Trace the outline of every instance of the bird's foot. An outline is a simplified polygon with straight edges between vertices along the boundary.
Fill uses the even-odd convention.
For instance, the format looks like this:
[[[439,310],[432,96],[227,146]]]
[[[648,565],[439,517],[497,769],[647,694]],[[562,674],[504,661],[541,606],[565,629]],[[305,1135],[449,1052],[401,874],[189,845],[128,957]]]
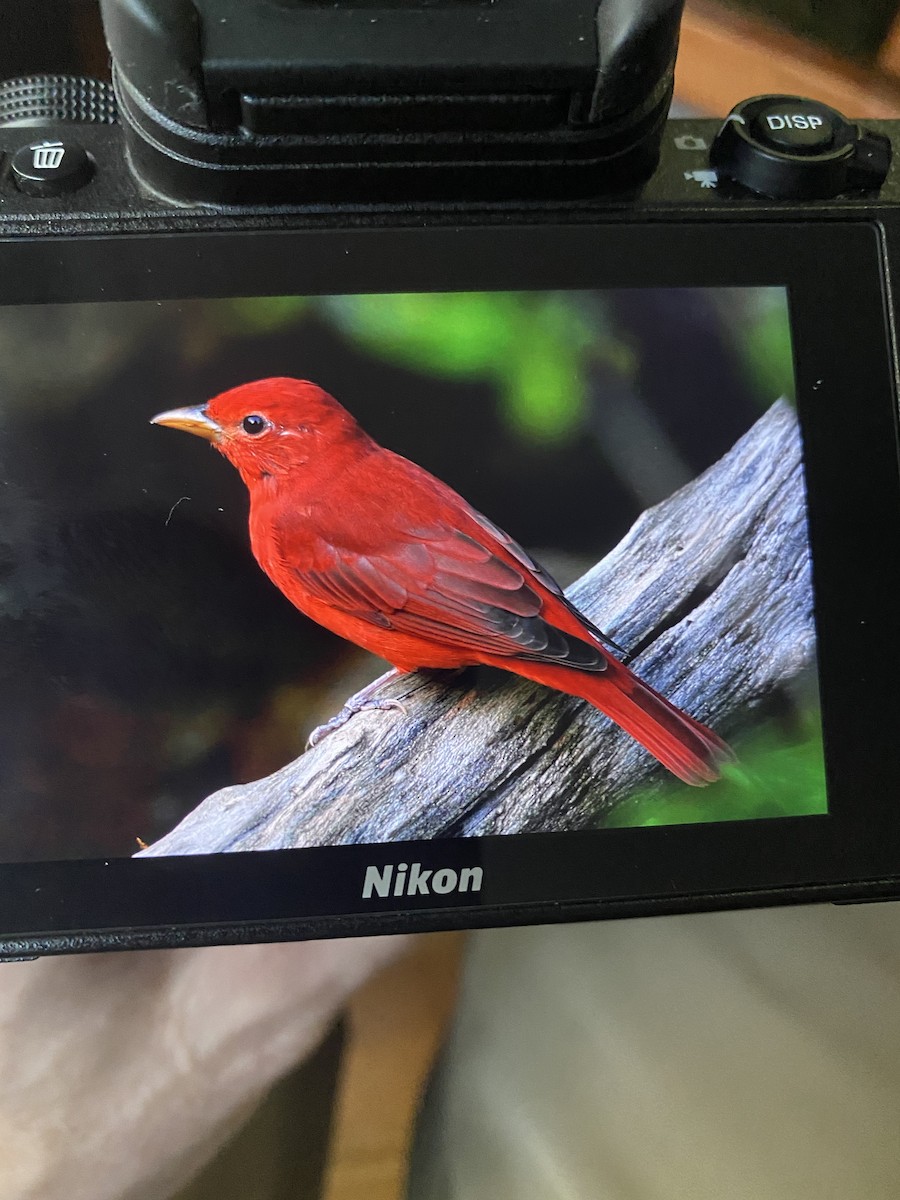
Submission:
[[[315,747],[330,734],[336,731],[354,716],[363,711],[383,711],[394,709],[406,716],[407,710],[399,700],[383,699],[373,699],[364,703],[358,704],[349,702],[343,706],[339,713],[321,725],[317,726],[309,735],[307,743],[309,748]]]
[[[400,674],[395,668],[379,677],[349,699],[335,716],[312,731],[307,740],[308,748],[315,747],[330,734],[338,730],[354,716],[361,712],[373,710],[378,711],[396,710],[405,716],[408,710],[399,699],[377,698],[372,695],[385,683],[397,678]]]

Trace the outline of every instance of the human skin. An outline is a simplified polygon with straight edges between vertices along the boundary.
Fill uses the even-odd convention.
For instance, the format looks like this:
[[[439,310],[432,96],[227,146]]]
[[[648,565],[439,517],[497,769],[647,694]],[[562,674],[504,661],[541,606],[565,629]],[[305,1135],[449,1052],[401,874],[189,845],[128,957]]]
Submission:
[[[368,938],[305,943],[98,954],[0,964],[0,1195],[6,1200],[162,1200],[187,1181],[242,1122],[271,1085],[313,1050],[357,985],[400,953],[406,938]]]

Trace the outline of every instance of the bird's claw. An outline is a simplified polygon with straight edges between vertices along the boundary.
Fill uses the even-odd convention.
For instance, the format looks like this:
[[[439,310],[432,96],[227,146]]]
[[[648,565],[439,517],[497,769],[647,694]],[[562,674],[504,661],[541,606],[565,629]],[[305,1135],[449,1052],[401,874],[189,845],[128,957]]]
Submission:
[[[314,748],[330,734],[338,730],[358,713],[369,710],[384,711],[393,709],[399,711],[403,716],[407,715],[407,710],[401,701],[394,699],[368,699],[355,703],[351,698],[336,715],[326,722],[316,727],[310,734],[307,741],[307,748]]]

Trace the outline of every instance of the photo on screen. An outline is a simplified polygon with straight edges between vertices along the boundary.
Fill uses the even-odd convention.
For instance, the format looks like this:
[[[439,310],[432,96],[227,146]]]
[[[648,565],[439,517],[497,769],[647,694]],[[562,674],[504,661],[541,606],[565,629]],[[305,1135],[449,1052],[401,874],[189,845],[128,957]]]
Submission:
[[[795,409],[791,336],[786,289],[767,287],[263,297],[0,307],[0,681],[0,861],[156,856],[496,835],[601,833],[607,828],[766,819],[827,812],[801,435]],[[394,665],[402,671],[368,688]]]

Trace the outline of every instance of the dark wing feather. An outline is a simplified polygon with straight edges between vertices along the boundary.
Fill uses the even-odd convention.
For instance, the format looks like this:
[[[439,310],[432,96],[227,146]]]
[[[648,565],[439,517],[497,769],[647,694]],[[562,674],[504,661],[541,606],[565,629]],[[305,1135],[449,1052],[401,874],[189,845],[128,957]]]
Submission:
[[[496,538],[506,550],[522,564],[542,585],[562,602],[572,615],[576,617],[598,640],[625,655],[628,653],[574,607],[554,578],[508,534],[480,513],[472,509],[472,515],[479,525]]]
[[[487,654],[548,662],[587,671],[604,671],[607,659],[598,647],[556,627],[541,616],[545,603],[540,593],[547,592],[570,607],[557,583],[511,539],[479,516],[479,523],[492,540],[496,537],[515,562],[511,563],[479,539],[451,528],[433,532],[428,541],[395,542],[388,550],[365,554],[318,542],[314,556],[315,569],[297,572],[307,590],[318,598],[372,624],[455,647],[476,649]]]

